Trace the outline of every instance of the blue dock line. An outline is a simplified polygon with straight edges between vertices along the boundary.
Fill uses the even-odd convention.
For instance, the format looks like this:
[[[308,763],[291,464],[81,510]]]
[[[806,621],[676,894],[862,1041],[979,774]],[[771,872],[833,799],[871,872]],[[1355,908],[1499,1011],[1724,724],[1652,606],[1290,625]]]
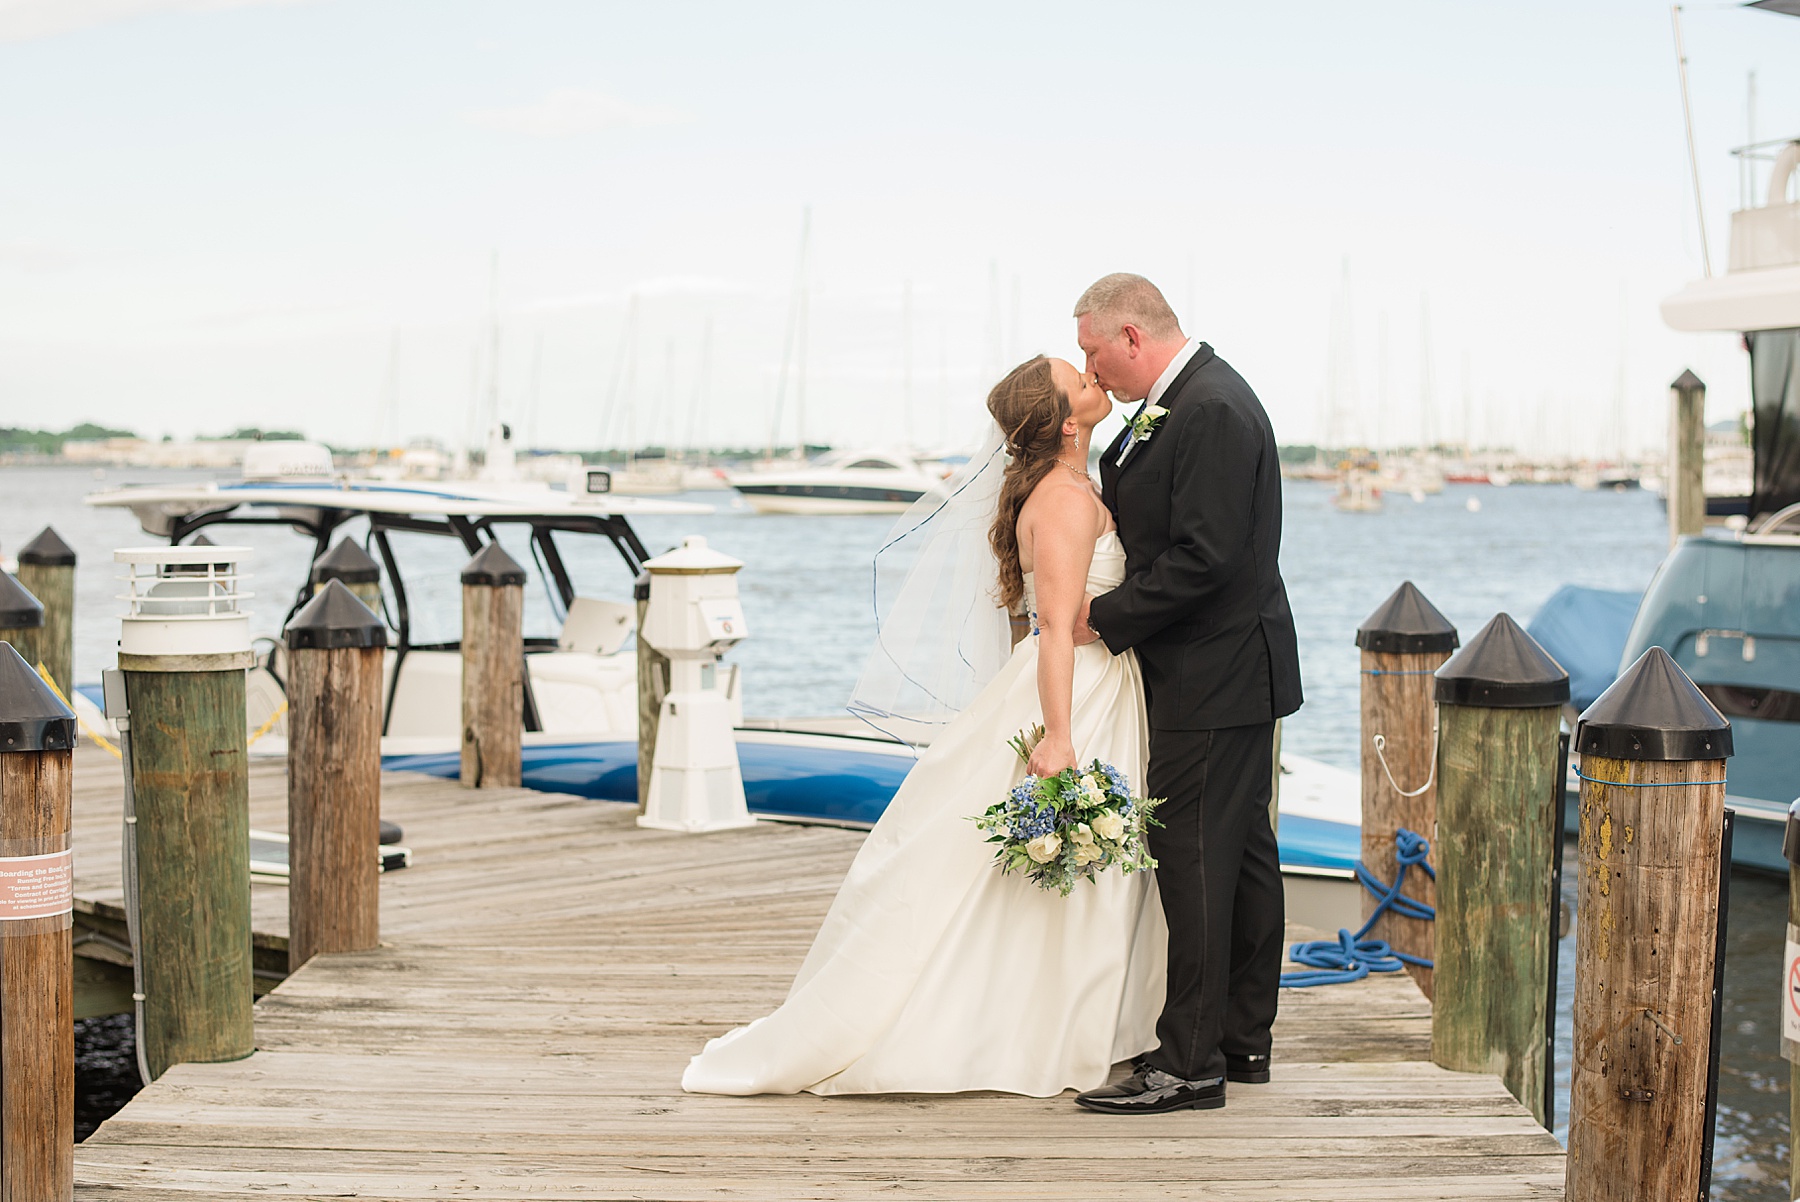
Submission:
[[[1436,674],[1436,669],[1404,670],[1376,669],[1363,669],[1362,674],[1374,676],[1415,676],[1424,675],[1428,676]]]
[[[1359,881],[1379,900],[1374,912],[1356,933],[1340,928],[1337,939],[1296,943],[1289,952],[1290,960],[1311,970],[1281,974],[1280,987],[1299,988],[1361,980],[1371,972],[1396,972],[1408,964],[1431,968],[1430,960],[1395,951],[1386,941],[1364,938],[1380,918],[1390,910],[1402,916],[1434,922],[1435,908],[1401,893],[1409,867],[1416,865],[1435,881],[1435,871],[1427,859],[1431,848],[1426,838],[1403,827],[1395,835],[1398,871],[1392,886],[1381,881],[1360,860],[1355,867]]]
[[[1583,781],[1616,787],[1635,788],[1674,787],[1682,787],[1708,785],[1723,785],[1729,783],[1723,779],[1711,781],[1639,782],[1614,781],[1586,776],[1577,768],[1571,768],[1575,775]]]

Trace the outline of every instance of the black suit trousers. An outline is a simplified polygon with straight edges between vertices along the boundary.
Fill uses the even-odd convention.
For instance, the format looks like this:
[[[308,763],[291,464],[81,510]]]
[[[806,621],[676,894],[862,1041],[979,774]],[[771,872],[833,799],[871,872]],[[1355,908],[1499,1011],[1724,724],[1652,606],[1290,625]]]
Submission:
[[[1155,815],[1163,826],[1149,829],[1149,846],[1158,863],[1157,880],[1169,932],[1167,1000],[1157,1026],[1160,1045],[1146,1057],[1153,1066],[1190,1081],[1223,1075],[1226,1055],[1269,1055],[1285,930],[1284,900],[1277,845],[1270,819],[1274,723],[1268,722],[1215,730],[1151,730],[1147,795],[1166,799]]]

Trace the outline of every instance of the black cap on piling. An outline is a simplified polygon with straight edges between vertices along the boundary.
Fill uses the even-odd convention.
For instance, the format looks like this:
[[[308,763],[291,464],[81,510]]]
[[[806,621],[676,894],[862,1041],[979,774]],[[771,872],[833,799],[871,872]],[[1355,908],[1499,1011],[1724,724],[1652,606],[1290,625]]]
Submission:
[[[387,630],[382,621],[339,580],[330,580],[295,616],[286,627],[285,636],[290,649],[327,649],[383,647],[387,646]]]
[[[1355,645],[1367,651],[1390,653],[1425,653],[1455,650],[1460,642],[1455,628],[1410,581],[1406,581],[1366,619],[1356,632]]]
[[[0,629],[21,629],[42,627],[44,623],[44,609],[42,603],[10,574],[0,571]]]
[[[188,545],[193,546],[214,546],[218,545],[212,540],[205,533],[201,533],[191,540]]]
[[[48,526],[20,550],[17,557],[18,563],[44,566],[74,566],[78,560],[76,554],[57,533],[52,527]]]
[[[75,716],[10,644],[0,643],[0,752],[25,752],[71,749],[78,736]]]
[[[1691,369],[1684,369],[1680,376],[1672,383],[1671,388],[1678,392],[1691,392],[1697,390],[1704,390],[1705,386],[1703,383]]]
[[[380,567],[363,549],[350,539],[344,538],[315,560],[311,572],[311,583],[318,585],[330,580],[340,580],[348,584],[377,583],[380,578]]]
[[[523,585],[526,581],[526,571],[497,543],[489,543],[463,569],[460,578],[461,584],[492,586]]]
[[[1534,708],[1560,705],[1570,699],[1570,677],[1565,669],[1508,615],[1502,612],[1487,623],[1470,642],[1435,672],[1435,698],[1437,702],[1492,708]]]
[[[1580,717],[1576,741],[1578,753],[1630,760],[1671,762],[1721,759],[1734,754],[1730,723],[1661,647],[1652,647],[1624,672]]]

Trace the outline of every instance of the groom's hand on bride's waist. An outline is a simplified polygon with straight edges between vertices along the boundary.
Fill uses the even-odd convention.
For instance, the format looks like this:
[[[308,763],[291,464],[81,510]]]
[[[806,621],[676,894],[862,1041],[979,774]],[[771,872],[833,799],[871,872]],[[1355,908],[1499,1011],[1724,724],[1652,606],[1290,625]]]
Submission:
[[[1097,641],[1098,635],[1091,625],[1089,614],[1091,598],[1084,596],[1074,625],[1073,638],[1074,645],[1080,646]]]

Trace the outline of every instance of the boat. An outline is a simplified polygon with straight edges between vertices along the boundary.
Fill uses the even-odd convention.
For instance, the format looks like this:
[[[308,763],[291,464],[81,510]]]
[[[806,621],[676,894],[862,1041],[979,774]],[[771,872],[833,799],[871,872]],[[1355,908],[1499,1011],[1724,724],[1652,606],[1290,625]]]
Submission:
[[[1355,513],[1379,512],[1383,507],[1382,491],[1377,478],[1371,472],[1360,469],[1352,469],[1345,472],[1339,482],[1338,488],[1332,499],[1332,503],[1340,512]]]
[[[728,482],[756,512],[786,514],[861,514],[898,513],[942,483],[942,474],[931,472],[909,454],[880,450],[849,450],[829,453],[801,466],[728,473]]]
[[[1754,423],[1743,515],[1736,521],[1678,539],[1625,623],[1617,601],[1594,600],[1591,614],[1562,637],[1570,655],[1578,643],[1617,645],[1616,674],[1653,646],[1665,649],[1732,725],[1735,755],[1726,761],[1727,803],[1738,815],[1732,843],[1733,864],[1786,874],[1788,866],[1781,849],[1789,804],[1800,791],[1800,612],[1793,599],[1800,596],[1800,390],[1794,387],[1793,365],[1800,360],[1800,204],[1787,201],[1789,185],[1800,168],[1800,137],[1736,150],[1773,163],[1765,202],[1733,213],[1728,271],[1692,282],[1662,303],[1662,317],[1674,330],[1740,333],[1749,354]],[[1554,633],[1545,647],[1561,658]]]
[[[541,591],[560,631],[527,638],[522,779],[526,787],[612,801],[637,801],[637,677],[632,590],[648,553],[631,524],[633,517],[709,514],[704,504],[613,494],[605,469],[581,467],[561,490],[539,481],[480,480],[445,484],[345,479],[335,474],[326,447],[292,442],[266,445],[246,458],[243,480],[126,487],[91,494],[87,504],[131,511],[146,535],[188,544],[236,525],[285,526],[310,543],[309,563],[333,550],[333,541],[354,534],[381,569],[381,608],[391,634],[384,661],[383,767],[455,778],[460,767],[460,643],[423,634],[430,598],[453,598],[455,568],[492,543],[505,547],[527,572],[529,589]],[[848,716],[770,721],[741,718],[741,675],[735,668],[715,673],[716,686],[734,707],[736,743],[749,809],[761,818],[867,828],[877,820],[915,760],[917,750]],[[1359,850],[1360,787],[1357,775],[1304,757],[1282,756],[1280,836],[1296,921],[1332,929],[1354,919],[1358,905],[1354,866]],[[247,683],[247,729],[269,728],[250,750],[257,755],[285,755],[284,694],[286,650],[277,639],[264,647]],[[571,563],[589,580],[609,550],[618,565],[613,596],[579,594],[572,581]],[[104,732],[98,685],[84,685],[73,700],[85,725]],[[296,581],[288,619],[314,595],[311,579]]]

